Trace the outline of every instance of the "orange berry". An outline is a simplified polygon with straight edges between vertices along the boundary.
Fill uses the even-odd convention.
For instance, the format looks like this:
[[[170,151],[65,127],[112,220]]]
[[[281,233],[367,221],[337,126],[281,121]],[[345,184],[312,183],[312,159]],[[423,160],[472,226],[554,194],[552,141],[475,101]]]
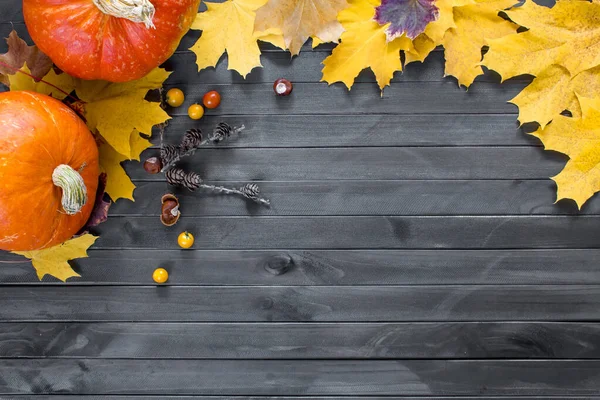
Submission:
[[[221,97],[219,93],[216,91],[208,91],[203,97],[203,103],[205,107],[209,109],[213,109],[219,106],[221,101]]]
[[[178,237],[178,243],[181,248],[185,249],[189,249],[194,243],[194,236],[190,233],[186,231],[187,232],[182,232]]]
[[[167,92],[166,99],[167,104],[168,104],[172,107],[178,107],[182,105],[185,97],[183,91],[177,88],[172,88]]]
[[[204,114],[204,109],[201,105],[197,104],[192,104],[188,109],[188,114],[190,118],[194,120],[198,120],[202,118]]]
[[[161,284],[165,283],[168,279],[169,275],[167,271],[163,268],[157,268],[153,273],[153,279],[156,283]]]

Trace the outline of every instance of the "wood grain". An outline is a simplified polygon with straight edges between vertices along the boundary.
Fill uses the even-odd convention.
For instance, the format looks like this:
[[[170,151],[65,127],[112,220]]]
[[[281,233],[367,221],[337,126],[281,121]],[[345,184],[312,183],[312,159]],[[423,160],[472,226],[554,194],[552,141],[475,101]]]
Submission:
[[[307,399],[316,400],[331,400],[335,399],[352,400],[473,400],[472,396],[465,397],[461,396],[391,396],[387,395],[381,396],[372,395],[364,396],[344,396],[342,397],[333,395],[321,396],[240,396],[203,396],[186,395],[182,396],[160,396],[160,400],[187,400],[191,399],[212,400],[230,400],[234,399],[245,400],[303,400]],[[594,396],[558,396],[546,395],[544,396],[511,396],[510,400],[598,400],[600,397]],[[90,400],[149,400],[149,395],[142,396],[122,395],[80,395],[79,398]],[[74,396],[64,395],[11,395],[9,400],[22,399],[51,400],[72,400]],[[506,400],[506,396],[477,396],[477,400]]]
[[[600,203],[592,201],[582,211],[578,210],[574,202],[567,199],[554,204],[556,186],[551,180],[505,180],[501,181],[485,180],[434,180],[420,181],[416,180],[388,181],[379,180],[375,181],[311,181],[289,182],[259,182],[262,194],[271,200],[271,207],[251,207],[255,216],[286,216],[415,215],[573,215],[578,214],[593,215],[600,214]],[[173,192],[179,198],[185,217],[210,216],[243,216],[248,214],[248,202],[242,198],[201,192],[192,192],[186,189],[169,186],[164,182],[136,181],[135,202],[121,201],[114,204],[111,209],[111,216],[158,216],[160,212],[160,199],[164,193]],[[246,182],[209,182],[213,184],[240,187]]]
[[[399,359],[509,359],[513,358],[592,359],[600,357],[600,325],[596,323],[438,323],[336,323],[276,323],[125,323],[0,323],[0,358],[43,357],[121,359],[159,359],[163,358],[178,359]]]
[[[372,115],[364,114],[349,118],[343,115],[314,116],[310,118],[303,116],[285,116],[269,115],[247,116],[205,116],[199,121],[195,121],[186,116],[176,116],[171,120],[165,130],[167,141],[177,145],[186,129],[201,128],[207,136],[219,122],[226,122],[233,126],[243,126],[247,127],[240,136],[219,144],[219,148],[306,147],[349,147],[418,146],[425,147],[448,146],[456,147],[469,146],[541,146],[541,142],[532,136],[525,135],[518,129],[514,115]],[[158,129],[154,141],[158,146]]]
[[[472,321],[595,321],[600,319],[600,285],[512,285],[496,286],[466,285],[432,286],[335,286],[293,287],[279,286],[227,287],[219,286],[189,287],[167,286],[160,287],[80,286],[42,286],[34,287],[4,286],[0,292],[0,319],[6,321],[86,321],[241,322],[353,322]],[[149,280],[153,266],[147,270]]]
[[[600,249],[535,250],[281,250],[227,250],[223,251],[205,250],[186,251],[176,250],[100,250],[93,248],[88,252],[91,257],[75,261],[76,269],[82,276],[68,281],[72,285],[148,285],[152,268],[162,265],[171,272],[169,285],[235,285],[312,285],[317,286],[338,285],[342,286],[365,285],[422,285],[467,284],[498,285],[509,284],[548,285],[600,284],[600,273],[596,260],[600,259]],[[1,284],[40,284],[30,262],[19,256],[2,253]],[[58,281],[47,276],[42,284]]]
[[[177,249],[176,238],[180,231],[187,230],[197,235],[194,248],[211,250],[220,249],[517,249],[540,248],[598,248],[597,236],[600,229],[600,216],[537,216],[402,217],[354,216],[350,217],[190,217],[180,220],[177,231],[163,226],[157,217],[111,218],[93,231],[102,234],[96,243],[96,248],[125,249]]]
[[[5,394],[141,394],[169,394],[176,390],[180,394],[233,395],[323,395],[327,394],[348,395],[393,395],[397,393],[428,396],[443,395],[542,395],[546,394],[567,395],[596,395],[600,377],[600,363],[596,361],[480,361],[397,360],[364,361],[359,364],[354,361],[217,360],[0,360],[0,393]],[[563,375],[566,368],[572,372],[568,378]]]
[[[259,180],[274,181],[323,180],[381,180],[506,179],[545,179],[558,173],[564,166],[567,157],[560,154],[545,152],[533,147],[479,147],[476,151],[469,147],[448,147],[444,148],[418,147],[403,148],[399,147],[381,147],[377,148],[329,148],[257,149],[199,149],[194,156],[184,159],[180,166],[200,173],[205,180],[238,181]],[[163,174],[149,175],[138,162],[126,163],[126,170],[133,179],[164,180]],[[143,158],[158,154],[153,150],[142,154]]]

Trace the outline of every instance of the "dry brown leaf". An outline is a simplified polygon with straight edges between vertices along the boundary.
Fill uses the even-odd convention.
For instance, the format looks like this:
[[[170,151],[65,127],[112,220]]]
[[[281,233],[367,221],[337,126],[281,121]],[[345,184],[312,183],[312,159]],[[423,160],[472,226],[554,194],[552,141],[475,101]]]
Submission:
[[[9,86],[8,75],[13,75],[18,70],[22,68],[26,62],[33,76],[41,78],[49,72],[53,64],[49,57],[44,54],[35,46],[28,46],[27,43],[20,38],[15,30],[12,30],[6,40],[8,45],[8,52],[0,55],[0,83]]]
[[[255,27],[255,35],[264,36],[274,28],[282,32],[286,50],[288,48],[293,56],[299,54],[301,47],[309,37],[317,38],[319,42],[336,42],[340,37],[343,31],[342,25],[337,20],[338,13],[349,5],[347,0],[270,0],[256,11]]]

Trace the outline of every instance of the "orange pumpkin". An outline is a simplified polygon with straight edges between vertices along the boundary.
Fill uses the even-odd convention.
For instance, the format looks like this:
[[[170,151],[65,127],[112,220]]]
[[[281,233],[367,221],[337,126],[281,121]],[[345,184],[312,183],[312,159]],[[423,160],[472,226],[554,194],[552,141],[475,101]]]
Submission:
[[[36,250],[60,244],[78,232],[87,221],[93,208],[99,173],[98,149],[93,136],[84,123],[70,108],[59,101],[43,94],[22,91],[0,93],[0,249],[14,251]]]
[[[168,59],[174,52],[184,34],[188,31],[197,13],[200,0],[23,0],[23,12],[28,31],[36,45],[53,60],[58,67],[71,75],[84,79],[100,79],[115,82],[123,82],[141,78]]]

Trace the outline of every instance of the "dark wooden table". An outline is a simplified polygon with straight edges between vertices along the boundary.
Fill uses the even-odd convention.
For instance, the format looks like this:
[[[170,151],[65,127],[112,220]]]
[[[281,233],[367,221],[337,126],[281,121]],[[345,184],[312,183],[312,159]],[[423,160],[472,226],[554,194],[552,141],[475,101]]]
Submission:
[[[29,262],[0,265],[0,398],[5,399],[142,399],[187,396],[216,399],[251,396],[376,398],[463,399],[471,398],[600,399],[600,201],[592,200],[579,215],[570,201],[553,204],[555,187],[548,177],[559,173],[566,158],[542,151],[540,143],[517,129],[515,106],[505,103],[528,83],[520,78],[499,86],[496,74],[486,74],[467,92],[458,88],[454,79],[443,79],[443,52],[437,51],[422,65],[412,64],[381,97],[370,73],[362,73],[351,92],[338,85],[319,84],[321,63],[332,47],[305,51],[291,62],[288,54],[265,47],[262,69],[255,70],[245,82],[222,62],[217,69],[197,73],[193,54],[186,50],[200,34],[191,32],[168,64],[175,71],[166,85],[181,87],[187,94],[186,106],[214,88],[223,95],[222,106],[197,123],[185,116],[186,107],[175,110],[165,138],[175,144],[184,130],[197,126],[210,130],[218,121],[247,125],[246,134],[219,147],[199,151],[187,164],[210,181],[231,185],[259,180],[264,194],[272,199],[271,209],[249,204],[240,199],[179,191],[184,216],[175,228],[164,228],[159,221],[159,198],[170,189],[158,176],[148,176],[137,162],[126,165],[137,186],[135,203],[121,200],[111,210],[111,218],[97,230],[101,236],[87,258],[76,263],[82,277],[63,285],[50,278],[39,284]],[[0,2],[0,34],[5,38],[12,27],[27,38],[18,0]],[[295,83],[293,96],[276,99],[271,83],[282,75]],[[197,236],[194,251],[180,251],[176,244],[177,234],[186,228]],[[169,285],[156,287],[150,277],[159,265],[171,271]],[[3,253],[0,260],[16,262],[19,258]]]

